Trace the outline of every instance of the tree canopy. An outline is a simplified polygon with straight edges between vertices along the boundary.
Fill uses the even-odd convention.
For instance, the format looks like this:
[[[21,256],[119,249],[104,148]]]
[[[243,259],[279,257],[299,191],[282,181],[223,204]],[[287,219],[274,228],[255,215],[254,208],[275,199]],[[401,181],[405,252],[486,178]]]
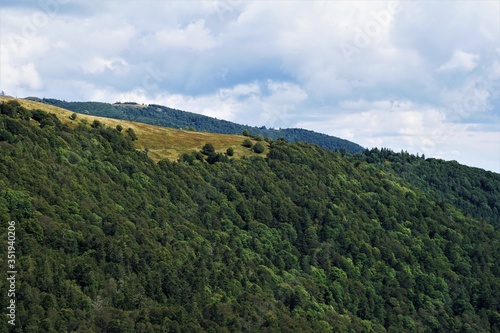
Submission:
[[[21,277],[16,291],[18,332],[254,332],[500,332],[500,318],[497,292],[500,288],[500,231],[489,218],[479,219],[465,206],[451,202],[458,190],[437,201],[442,175],[449,173],[460,182],[482,179],[485,183],[474,192],[478,212],[487,212],[492,203],[488,193],[495,193],[500,175],[432,160],[401,162],[402,171],[385,163],[392,158],[411,159],[403,154],[351,154],[329,151],[310,144],[274,140],[266,157],[222,158],[212,162],[199,152],[184,155],[178,162],[153,162],[146,154],[133,148],[129,134],[110,127],[81,124],[72,129],[44,111],[31,112],[13,104],[1,103],[0,112],[0,221],[16,221],[17,257]],[[433,190],[423,188],[430,171],[425,162],[441,166]],[[6,270],[0,272],[0,297],[4,305],[7,301]],[[419,176],[410,176],[413,168],[420,170]]]

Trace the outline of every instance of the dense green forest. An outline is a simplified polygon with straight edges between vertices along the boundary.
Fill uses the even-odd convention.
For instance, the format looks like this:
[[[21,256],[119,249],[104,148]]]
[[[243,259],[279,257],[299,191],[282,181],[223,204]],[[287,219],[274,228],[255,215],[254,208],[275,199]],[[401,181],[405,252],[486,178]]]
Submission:
[[[391,172],[431,195],[436,201],[451,204],[477,219],[493,224],[496,228],[500,227],[500,174],[478,168],[468,167],[460,164],[455,161],[445,161],[440,159],[420,157],[404,152],[397,153],[385,148],[380,149],[376,148],[371,150],[366,150],[364,155],[356,155],[352,160],[360,160],[368,162]]]
[[[303,129],[294,128],[286,129],[268,129],[265,127],[252,127],[189,112],[174,109],[159,105],[151,104],[147,106],[129,102],[129,103],[112,104],[97,102],[68,102],[55,99],[47,99],[35,99],[45,103],[63,108],[79,113],[132,121],[173,128],[193,129],[199,131],[226,134],[240,134],[246,130],[255,135],[260,135],[265,138],[269,138],[274,139],[283,138],[290,142],[302,141],[318,145],[331,150],[345,150],[352,154],[364,151],[364,148],[357,144],[340,138]]]
[[[210,163],[202,152],[182,156],[178,162],[161,161],[156,164],[144,152],[135,151],[127,134],[97,123],[70,128],[54,116],[40,111],[27,111],[14,101],[0,104],[0,218],[5,236],[8,221],[16,221],[16,256],[18,279],[16,291],[16,326],[12,332],[422,332],[500,332],[500,265],[500,232],[487,218],[476,220],[466,206],[454,205],[452,197],[439,199],[415,183],[433,169],[418,161],[399,162],[401,170],[378,152],[355,155],[337,153],[309,144],[273,140],[268,156],[237,159],[227,157]],[[444,169],[436,178],[449,172],[463,181],[486,177],[475,169],[464,167],[451,168],[448,164],[430,160]],[[499,175],[491,173],[491,182],[477,189],[478,210],[488,210],[490,188],[499,182]],[[8,303],[6,269],[0,272],[0,297],[4,305]],[[7,237],[2,236],[1,255],[6,259]],[[8,332],[10,327],[3,319],[0,332]],[[418,177],[409,174],[418,169]]]

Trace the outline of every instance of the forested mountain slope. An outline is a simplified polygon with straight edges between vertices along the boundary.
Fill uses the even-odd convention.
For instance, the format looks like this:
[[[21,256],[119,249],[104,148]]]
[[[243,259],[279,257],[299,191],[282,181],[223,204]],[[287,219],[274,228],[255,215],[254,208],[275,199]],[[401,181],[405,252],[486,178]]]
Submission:
[[[17,301],[17,332],[409,332],[500,332],[498,292],[500,285],[500,233],[490,224],[468,217],[451,205],[437,202],[420,190],[373,163],[352,161],[338,153],[303,143],[271,142],[268,156],[205,162],[205,155],[194,153],[182,157],[182,162],[162,161],[156,164],[142,152],[136,151],[126,135],[111,127],[78,125],[75,129],[65,125],[54,116],[2,103],[0,109],[0,222],[16,221],[16,251],[19,275]],[[7,304],[7,277],[4,269],[0,274],[1,304]],[[1,252],[7,248],[6,237],[2,237]],[[9,331],[4,319],[1,325],[2,332]]]
[[[459,164],[455,161],[447,161],[431,158],[418,157],[406,152],[396,153],[388,149],[376,149],[366,150],[363,155],[356,155],[352,160],[360,160],[375,164],[379,167],[391,172],[401,178],[426,192],[438,202],[451,204],[477,219],[486,221],[498,228],[500,227],[500,174]]]
[[[302,141],[318,145],[331,150],[345,150],[350,153],[355,153],[362,152],[364,148],[357,144],[343,139],[303,129],[292,128],[288,129],[267,129],[264,127],[252,127],[189,112],[174,109],[159,105],[142,105],[134,103],[111,104],[98,102],[69,102],[45,98],[40,101],[79,113],[118,119],[128,120],[150,124],[175,128],[192,128],[198,131],[204,131],[213,133],[232,134],[241,134],[245,129],[255,135],[259,135],[273,139],[283,138],[291,142]]]

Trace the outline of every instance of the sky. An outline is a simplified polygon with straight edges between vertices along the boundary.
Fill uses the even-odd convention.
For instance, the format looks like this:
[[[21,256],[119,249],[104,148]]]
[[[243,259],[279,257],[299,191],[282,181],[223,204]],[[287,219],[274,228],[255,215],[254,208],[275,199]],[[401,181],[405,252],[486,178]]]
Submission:
[[[2,0],[0,8],[0,90],[14,97],[34,96],[72,101],[83,101],[155,103],[248,125],[278,128],[300,127],[350,140],[368,148],[379,147],[450,160],[500,173],[500,1],[248,1],[242,0],[198,1],[124,0],[120,1],[72,0]]]

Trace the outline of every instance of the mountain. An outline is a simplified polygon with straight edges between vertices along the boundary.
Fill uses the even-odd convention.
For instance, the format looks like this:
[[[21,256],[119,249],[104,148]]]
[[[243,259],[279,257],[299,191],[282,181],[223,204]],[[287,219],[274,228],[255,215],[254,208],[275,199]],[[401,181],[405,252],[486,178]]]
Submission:
[[[267,129],[264,127],[252,127],[189,112],[178,110],[155,104],[145,105],[130,102],[128,103],[118,103],[112,104],[97,102],[69,102],[53,99],[44,99],[39,100],[45,103],[63,108],[79,113],[132,121],[174,128],[181,128],[185,129],[192,128],[196,131],[227,134],[240,134],[246,130],[255,135],[260,135],[265,138],[277,139],[281,137],[290,142],[302,141],[318,145],[331,150],[344,150],[352,154],[361,152],[365,149],[359,145],[349,141],[335,137],[303,129],[292,128],[288,129]]]
[[[11,100],[0,104],[0,219],[7,230],[8,221],[15,226],[15,241],[2,240],[2,256],[6,258],[7,245],[15,246],[16,298],[10,298],[7,270],[0,271],[0,298],[3,305],[15,300],[15,329],[2,320],[0,332],[306,332],[500,332],[500,306],[497,295],[500,285],[500,231],[489,222],[476,219],[464,208],[436,199],[432,193],[412,184],[411,177],[388,166],[399,158],[412,159],[404,154],[384,155],[378,152],[353,155],[334,152],[303,142],[289,143],[281,139],[269,141],[267,154],[211,159],[210,148],[183,154],[179,161],[164,159],[156,162],[134,146],[138,141],[126,131],[128,124],[124,122],[122,131],[101,122],[73,120],[38,110],[30,110]],[[489,185],[477,188],[478,200],[487,200],[486,193],[500,181],[500,175],[492,173]],[[474,179],[477,170],[461,166],[457,179]],[[432,169],[422,168],[417,178],[427,179]],[[407,174],[413,171],[408,162],[400,162]],[[453,170],[450,164],[443,163],[440,168]],[[425,163],[438,163],[419,157]]]
[[[258,141],[255,138],[238,135],[233,135],[204,132],[196,132],[151,125],[129,121],[93,116],[85,114],[73,114],[72,111],[40,102],[41,100],[37,98],[23,99],[15,99],[11,97],[0,97],[0,101],[15,101],[25,108],[32,110],[40,110],[54,114],[65,124],[71,127],[75,127],[81,124],[86,125],[90,125],[96,122],[105,126],[115,128],[120,125],[122,130],[126,132],[130,130],[136,134],[137,140],[133,140],[133,145],[138,151],[146,152],[150,158],[157,162],[162,159],[168,159],[172,161],[177,161],[182,154],[200,151],[205,144],[209,142],[213,145],[217,153],[225,153],[228,148],[232,149],[234,153],[234,157],[250,156],[255,155],[252,150],[242,146],[243,141],[248,138],[254,146]],[[259,142],[267,148],[268,143],[264,141]],[[267,153],[266,149],[263,153]]]
[[[371,150],[366,150],[364,154],[355,156],[352,160],[366,161],[394,174],[425,192],[440,204],[452,204],[476,219],[485,221],[498,228],[500,227],[500,174],[478,168],[464,166],[455,161],[448,161],[432,158],[419,157],[405,152],[397,153],[385,148],[380,149],[376,148]]]

